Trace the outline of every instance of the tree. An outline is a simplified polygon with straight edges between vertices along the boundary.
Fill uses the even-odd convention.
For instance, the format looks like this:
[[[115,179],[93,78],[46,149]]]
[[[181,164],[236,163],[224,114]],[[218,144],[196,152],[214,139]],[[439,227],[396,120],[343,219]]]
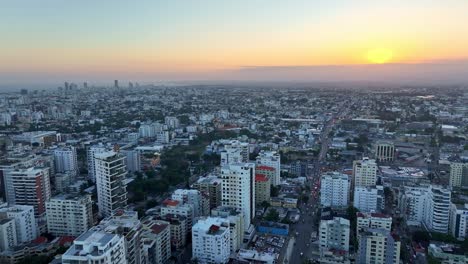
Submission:
[[[277,197],[279,193],[279,187],[271,185],[270,193],[271,197]]]
[[[279,220],[279,214],[277,210],[272,208],[272,209],[269,210],[267,214],[264,218],[266,221],[278,222]]]
[[[270,207],[270,203],[266,201],[263,201],[261,204],[261,205],[263,208],[267,208]]]

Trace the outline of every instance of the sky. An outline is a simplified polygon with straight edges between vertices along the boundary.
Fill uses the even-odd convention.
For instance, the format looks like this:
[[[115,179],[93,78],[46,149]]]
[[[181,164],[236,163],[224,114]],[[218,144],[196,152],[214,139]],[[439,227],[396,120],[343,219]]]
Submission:
[[[112,82],[113,79],[142,81],[213,80],[361,80],[384,81],[392,79],[454,81],[468,81],[468,0],[352,0],[293,0],[289,1],[249,0],[222,1],[218,0],[141,0],[137,1],[119,0],[40,0],[2,1],[0,11],[0,84],[37,83],[61,83],[65,81]]]

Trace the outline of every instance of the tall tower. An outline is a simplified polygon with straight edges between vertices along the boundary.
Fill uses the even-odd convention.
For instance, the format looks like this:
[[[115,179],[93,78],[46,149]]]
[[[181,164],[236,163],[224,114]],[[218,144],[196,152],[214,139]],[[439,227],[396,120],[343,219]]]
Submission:
[[[95,171],[97,192],[98,200],[99,214],[104,217],[111,216],[113,210],[126,208],[127,202],[127,194],[125,182],[126,170],[124,157],[117,153],[112,151],[104,152],[95,154]]]
[[[222,185],[222,206],[230,206],[242,211],[244,215],[244,229],[248,231],[251,221],[255,214],[255,163],[239,163],[237,164],[230,164],[222,167],[221,171]]]

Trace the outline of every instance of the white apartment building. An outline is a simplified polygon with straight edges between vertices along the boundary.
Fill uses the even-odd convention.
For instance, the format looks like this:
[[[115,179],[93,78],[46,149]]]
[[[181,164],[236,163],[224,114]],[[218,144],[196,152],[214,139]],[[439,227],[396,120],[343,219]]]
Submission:
[[[376,186],[374,187],[355,187],[354,196],[354,205],[359,211],[368,213],[373,212],[380,212],[384,205],[384,195],[383,186]]]
[[[249,156],[250,152],[249,143],[245,142],[241,142],[238,140],[230,140],[226,142],[224,142],[224,150],[229,151],[239,150],[241,154],[242,159],[238,162],[241,163],[245,163],[249,162]]]
[[[399,264],[400,254],[400,250],[401,242],[394,238],[388,230],[378,229],[368,229],[360,234],[359,243],[359,247],[356,258],[356,263],[368,263],[391,264]]]
[[[16,229],[15,219],[11,218],[2,218],[4,219],[0,219],[0,252],[2,252],[8,250],[12,248],[18,244],[17,238]]]
[[[275,186],[279,185],[281,180],[280,178],[281,166],[281,161],[280,154],[275,151],[266,151],[262,150],[257,157],[256,161],[257,165],[262,165],[272,167],[275,169],[275,176],[271,179],[271,183],[274,187]]]
[[[348,175],[337,172],[329,172],[322,175],[321,178],[320,202],[322,206],[329,207],[327,206],[336,207],[344,207],[348,206],[349,198],[349,180]]]
[[[193,259],[198,261],[199,264],[220,263],[226,263],[229,261],[230,251],[230,237],[229,224],[224,219],[210,217],[199,221],[192,227],[192,249]]]
[[[186,232],[190,232],[194,218],[194,212],[193,205],[191,204],[186,204],[178,200],[166,199],[163,203],[160,214],[161,214],[161,216],[171,215],[175,215],[182,216],[186,218]]]
[[[367,158],[363,158],[362,160],[358,160],[353,162],[353,170],[354,188],[359,187],[375,186],[377,182],[377,173],[378,169],[375,160]]]
[[[145,263],[164,264],[168,262],[171,255],[171,237],[170,226],[169,222],[158,220],[147,219],[147,221],[143,220],[143,226],[144,230],[142,235],[143,253],[143,258],[145,261]]]
[[[463,240],[467,237],[468,227],[468,204],[453,204],[452,202],[450,210],[450,234],[454,237],[458,239]]]
[[[356,233],[356,237],[359,238],[360,233],[365,231],[370,228],[373,229],[381,229],[389,231],[391,231],[392,225],[392,218],[391,216],[379,213],[364,213],[358,212],[357,215]]]
[[[173,192],[172,196],[172,200],[176,200],[186,204],[189,204],[193,205],[193,213],[194,217],[197,217],[202,216],[202,199],[203,199],[202,195],[198,190],[190,189],[178,189]]]
[[[73,181],[73,177],[70,172],[66,172],[64,173],[56,173],[54,176],[54,186],[56,191],[60,193],[65,192],[66,192],[68,187],[70,186]]]
[[[251,221],[255,214],[255,164],[251,163],[242,163],[238,164],[230,164],[221,168],[222,188],[222,206],[229,206],[241,210],[244,215],[244,231],[248,230],[251,224]]]
[[[211,216],[226,219],[229,223],[231,247],[231,253],[237,252],[241,247],[243,240],[244,226],[244,217],[242,211],[232,207],[223,206],[219,206],[211,211]]]
[[[125,168],[124,157],[113,151],[108,151],[110,152],[95,153],[95,170],[97,194],[98,200],[99,214],[104,217],[110,216],[113,210],[125,208],[127,204],[127,195],[126,186],[124,181],[127,173]]]
[[[96,172],[95,159],[95,155],[99,153],[102,153],[107,151],[107,149],[104,145],[100,144],[98,145],[89,147],[87,150],[87,155],[88,173],[88,178],[94,182],[96,181],[96,175],[95,177]]]
[[[333,249],[336,250],[342,250],[348,252],[349,250],[350,224],[349,220],[339,217],[335,217],[331,220],[321,220],[319,227],[319,243],[321,255],[325,252],[327,252]]]
[[[468,162],[451,162],[450,165],[450,186],[453,187],[468,187]]]
[[[36,220],[34,214],[34,207],[26,205],[17,205],[7,206],[7,204],[0,205],[0,218],[10,218],[15,220],[16,236],[18,243],[26,243],[31,241],[37,238],[38,232]]]
[[[226,149],[222,151],[221,150],[220,156],[221,160],[220,165],[223,166],[230,164],[242,163],[244,159],[243,158],[242,154],[241,149],[231,148],[230,149]]]
[[[78,196],[72,195],[60,195],[52,198],[50,201],[46,202],[46,212],[48,232],[56,236],[72,236],[77,237],[93,226],[92,201],[90,195],[82,195]]]
[[[77,157],[76,148],[71,146],[69,147],[65,147],[59,148],[54,150],[54,157],[55,171],[61,173],[66,173],[66,172],[70,173],[73,177],[77,175],[79,171]]]
[[[95,231],[91,230],[84,233],[74,240],[73,244],[62,256],[62,264],[91,263],[127,264],[128,263],[126,259],[125,241],[123,236],[115,234],[111,234],[101,231]]]
[[[7,204],[12,205],[30,205],[34,207],[35,218],[44,218],[45,210],[45,203],[50,200],[51,195],[51,191],[49,173],[49,168],[40,168],[30,167],[32,168],[12,170],[4,172],[4,180]]]
[[[140,152],[135,150],[122,150],[121,152],[125,157],[125,164],[128,171],[133,172],[137,172],[141,171],[141,159]]]

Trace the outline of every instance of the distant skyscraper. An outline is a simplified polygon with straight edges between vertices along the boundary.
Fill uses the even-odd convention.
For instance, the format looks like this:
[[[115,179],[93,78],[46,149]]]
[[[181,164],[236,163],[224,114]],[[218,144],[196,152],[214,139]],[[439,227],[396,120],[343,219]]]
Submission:
[[[83,88],[86,89],[88,88],[88,86],[87,82],[84,82],[83,84]]]
[[[99,212],[101,216],[106,217],[110,216],[113,210],[125,208],[127,204],[127,194],[125,182],[126,171],[124,157],[117,153],[112,151],[100,153],[95,154],[96,182],[98,202]]]
[[[95,164],[95,156],[97,153],[101,153],[106,151],[106,148],[102,145],[98,145],[96,146],[92,146],[88,148],[87,153],[88,172],[88,176],[94,183],[96,180],[95,173],[96,169]]]
[[[118,80],[114,80],[114,88],[119,88]]]

